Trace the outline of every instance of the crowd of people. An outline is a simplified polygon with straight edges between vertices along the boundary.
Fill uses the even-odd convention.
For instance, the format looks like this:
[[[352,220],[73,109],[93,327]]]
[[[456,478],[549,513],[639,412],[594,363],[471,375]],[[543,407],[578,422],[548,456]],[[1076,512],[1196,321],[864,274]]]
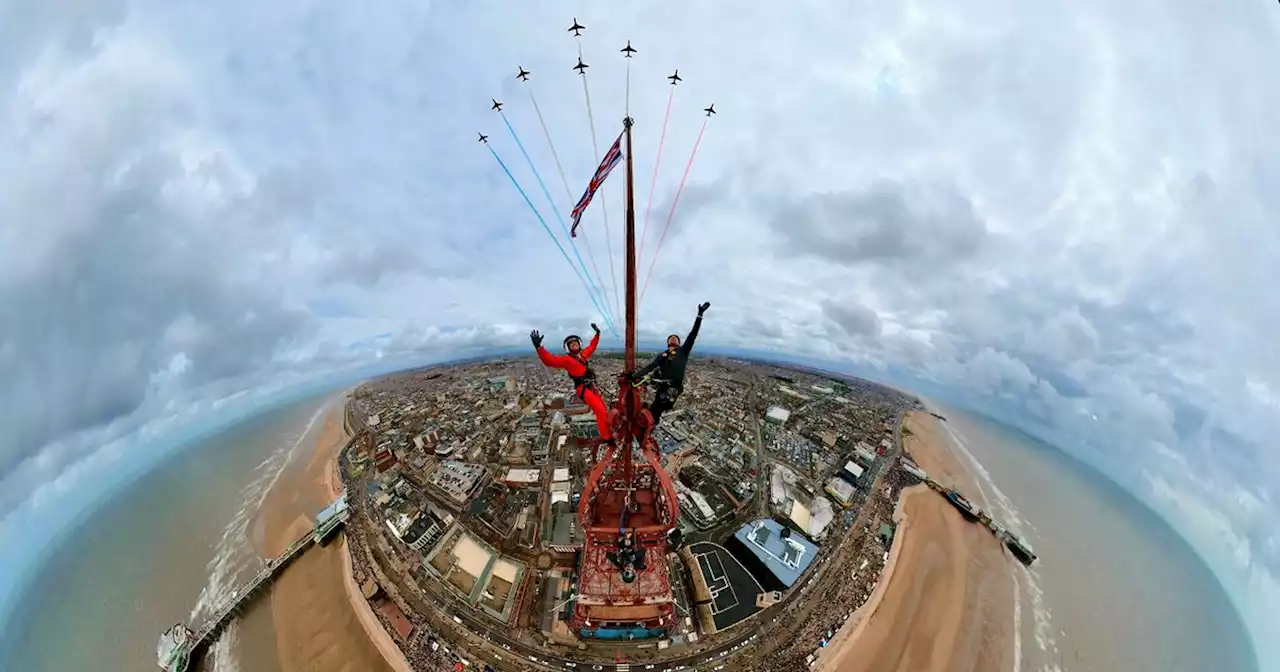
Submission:
[[[390,599],[384,595],[368,601],[371,609],[383,627],[393,639],[413,669],[418,670],[444,671],[457,669],[459,659],[442,641],[425,620],[425,616],[414,609],[406,609],[404,605],[397,605],[413,627],[407,639],[402,638],[392,622],[378,608],[379,600]],[[373,554],[360,525],[349,525],[346,530],[346,540],[352,563],[352,571],[356,584],[362,586],[371,578],[376,581],[383,590],[394,590],[393,586],[385,586],[373,568]],[[365,502],[352,501],[353,515],[364,515]]]
[[[786,632],[786,641],[768,654],[758,659],[749,669],[755,672],[795,671],[805,669],[808,658],[823,647],[856,610],[864,605],[871,596],[882,575],[889,543],[876,533],[882,524],[890,523],[902,489],[911,483],[900,469],[891,469],[885,475],[880,486],[880,492],[869,498],[867,515],[857,536],[848,547],[841,548],[825,568],[823,578],[831,585],[813,597],[816,601],[800,630]],[[781,616],[779,622],[797,616],[793,613]],[[793,609],[804,607],[798,600]]]

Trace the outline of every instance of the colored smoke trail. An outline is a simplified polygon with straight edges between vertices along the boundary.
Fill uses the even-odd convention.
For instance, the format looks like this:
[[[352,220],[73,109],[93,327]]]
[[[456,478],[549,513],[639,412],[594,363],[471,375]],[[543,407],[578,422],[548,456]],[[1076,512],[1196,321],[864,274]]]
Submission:
[[[617,276],[614,263],[614,256],[612,252],[611,235],[607,211],[607,198],[601,198],[601,209],[604,221],[608,256],[614,293],[615,306],[621,313],[621,307],[616,305],[619,294],[617,284]],[[590,132],[593,149],[594,161],[598,164],[601,158],[598,148],[593,111],[587,78],[584,70],[580,75],[582,79]],[[582,50],[580,42],[578,48],[579,63],[582,61]]]
[[[553,241],[570,267],[579,278],[587,289],[590,298],[597,311],[603,316],[608,315],[600,306],[590,285],[570,259],[562,244],[554,235],[542,216],[506,165],[493,148],[486,143],[486,147],[491,153],[511,182],[520,194],[548,235]]]
[[[591,275],[587,268],[570,235],[562,216],[550,195],[543,179],[515,130],[504,113],[499,110],[499,114],[535,177],[545,197],[549,201],[564,234],[574,252],[583,274],[594,282],[598,282]],[[616,333],[613,317],[605,305],[606,310],[603,316],[610,330]],[[596,298],[604,299],[593,283],[588,284],[594,290],[593,303],[597,303]]]
[[[650,216],[653,196],[655,189],[664,147],[665,137],[674,96],[675,86],[671,86],[669,97],[661,129],[659,142],[649,191],[647,199],[644,222],[639,250],[637,258],[642,259]]]
[[[681,195],[687,181],[692,164],[695,158],[708,122],[704,120],[688,161],[671,207],[647,274],[644,287],[639,298],[643,299],[656,262],[675,212]]]
[[[574,199],[564,171],[548,129],[535,96],[531,84],[528,89],[530,99],[550,149],[567,196],[568,202],[573,203]],[[600,272],[594,255],[589,236],[585,230],[582,237],[584,241],[595,277],[604,296],[604,302],[606,306],[612,306],[606,289],[601,280],[603,276]],[[616,333],[616,324],[611,330]],[[569,236],[572,245],[573,236]]]

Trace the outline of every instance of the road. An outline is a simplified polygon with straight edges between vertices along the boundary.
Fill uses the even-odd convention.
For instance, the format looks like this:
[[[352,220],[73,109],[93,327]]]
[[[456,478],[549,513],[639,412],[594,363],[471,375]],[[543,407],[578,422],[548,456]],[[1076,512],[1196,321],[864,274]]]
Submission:
[[[652,662],[638,660],[625,663],[548,655],[547,649],[509,638],[506,629],[477,614],[470,606],[436,583],[428,595],[415,581],[407,581],[403,575],[393,574],[388,576],[416,610],[449,642],[463,642],[471,658],[480,658],[500,670],[599,670],[612,672],[685,670],[691,672],[711,670],[729,658],[729,654],[765,641],[766,625],[776,623],[787,632],[780,640],[785,643],[805,622],[820,600],[807,601],[807,597],[820,594],[827,567],[852,545],[848,542],[857,535],[848,535],[820,564],[801,590],[794,590],[781,602],[756,615],[754,627],[739,630],[740,636],[683,658]],[[757,506],[761,516],[768,516],[768,492],[763,468],[766,460],[758,412],[755,408],[758,380],[749,389],[748,406],[756,436],[757,460]],[[869,473],[873,480],[872,493],[879,487],[885,464],[890,464],[901,449],[901,429],[906,410],[900,413],[895,428],[893,450],[873,463]],[[356,509],[364,509],[365,524],[380,528],[370,516],[364,501],[353,502]],[[868,511],[865,499],[860,506],[858,521],[851,530],[859,529]],[[383,555],[382,550],[372,543],[369,548],[377,555]],[[798,611],[788,610],[799,598]],[[756,658],[769,652],[760,651],[751,655]],[[652,649],[638,650],[641,657]]]
[[[756,396],[759,383],[759,376],[754,376],[748,392],[748,409],[755,437],[757,457],[756,462],[756,505],[758,517],[769,517],[769,493],[765,477],[765,468],[766,456],[761,432],[758,409],[756,407]]]

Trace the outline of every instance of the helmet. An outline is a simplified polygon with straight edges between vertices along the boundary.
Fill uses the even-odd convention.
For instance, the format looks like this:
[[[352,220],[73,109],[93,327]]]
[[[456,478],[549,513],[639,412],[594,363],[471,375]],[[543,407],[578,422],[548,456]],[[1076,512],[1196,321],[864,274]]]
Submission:
[[[582,339],[578,335],[572,334],[564,339],[563,343],[563,347],[565,351],[569,351],[569,343],[572,341],[577,341],[581,347]]]

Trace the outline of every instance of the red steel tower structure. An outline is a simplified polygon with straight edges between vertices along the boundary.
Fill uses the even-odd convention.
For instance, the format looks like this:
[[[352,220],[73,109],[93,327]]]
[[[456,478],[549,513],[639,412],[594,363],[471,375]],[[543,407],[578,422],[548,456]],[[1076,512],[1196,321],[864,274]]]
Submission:
[[[577,595],[569,621],[573,631],[584,638],[615,639],[642,639],[668,636],[676,621],[676,605],[670,584],[667,557],[678,518],[678,503],[674,484],[661,465],[657,443],[651,436],[652,418],[642,405],[641,393],[625,375],[619,379],[618,399],[610,415],[616,445],[596,445],[592,456],[597,458],[587,477],[576,514],[585,539],[579,566]],[[625,261],[626,286],[625,331],[625,372],[635,371],[636,343],[636,260],[631,117],[624,119],[626,174]]]

